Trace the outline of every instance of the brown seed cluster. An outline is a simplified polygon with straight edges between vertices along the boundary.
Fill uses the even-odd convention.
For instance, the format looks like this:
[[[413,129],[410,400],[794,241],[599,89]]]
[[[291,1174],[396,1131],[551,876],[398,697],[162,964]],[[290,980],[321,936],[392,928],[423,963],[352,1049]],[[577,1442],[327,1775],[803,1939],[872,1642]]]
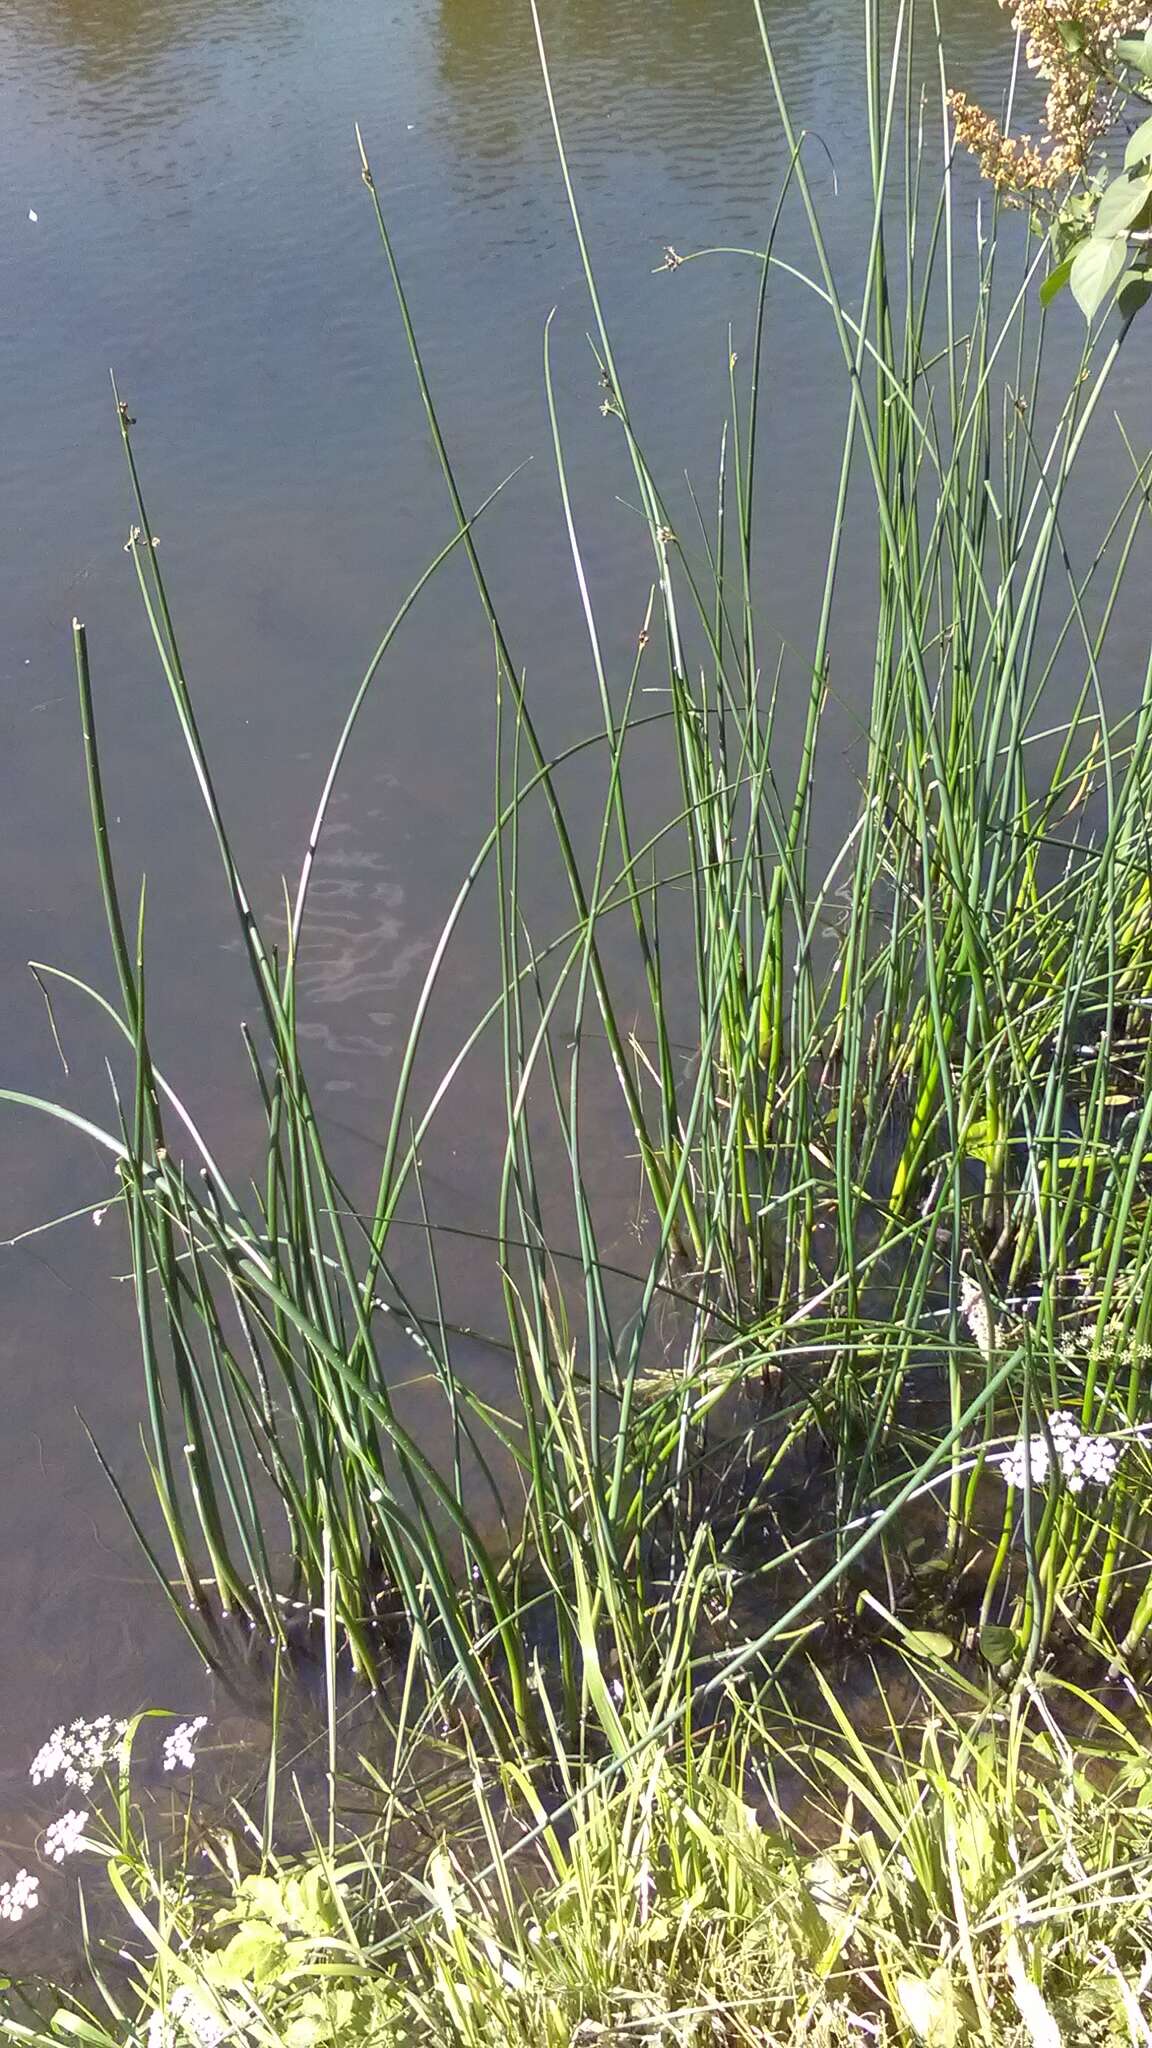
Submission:
[[[1062,172],[1054,174],[1050,158],[1027,136],[1007,137],[992,116],[961,92],[953,91],[949,96],[957,140],[978,158],[982,174],[1002,191],[1016,193],[1045,188],[1057,182]]]
[[[1142,32],[1148,23],[1148,0],[1001,0],[1024,43],[1026,63],[1048,86],[1041,139],[1005,136],[994,118],[959,91],[949,95],[957,139],[978,157],[982,172],[1002,190],[1017,193],[1051,190],[1084,168],[1095,140],[1111,125],[1116,99],[1114,47],[1120,38]]]

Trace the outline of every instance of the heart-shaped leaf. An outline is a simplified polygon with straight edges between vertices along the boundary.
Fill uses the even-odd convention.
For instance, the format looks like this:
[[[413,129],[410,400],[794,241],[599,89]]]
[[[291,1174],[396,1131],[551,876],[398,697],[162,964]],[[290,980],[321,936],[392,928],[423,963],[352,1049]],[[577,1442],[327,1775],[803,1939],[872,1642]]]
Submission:
[[[1109,185],[1099,204],[1093,230],[1094,238],[1124,235],[1136,221],[1152,199],[1152,174],[1137,175],[1122,174]]]
[[[1152,115],[1134,131],[1126,144],[1124,159],[1125,167],[1129,169],[1138,164],[1152,158]]]
[[[1144,305],[1152,293],[1152,278],[1147,271],[1138,270],[1133,268],[1126,271],[1117,288],[1116,301],[1122,319],[1126,325]],[[1116,1095],[1105,1098],[1105,1103],[1116,1105],[1133,1099]]]
[[[988,1624],[981,1630],[979,1640],[980,1653],[995,1670],[1014,1661],[1018,1650],[1017,1633],[1010,1627],[998,1624]]]
[[[1142,72],[1145,76],[1152,77],[1152,31],[1148,31],[1142,38],[1120,39],[1115,46],[1115,54],[1127,65]]]
[[[1121,276],[1127,264],[1127,247],[1123,237],[1100,237],[1093,235],[1077,252],[1073,259],[1069,282],[1072,293],[1086,320],[1091,321]]]

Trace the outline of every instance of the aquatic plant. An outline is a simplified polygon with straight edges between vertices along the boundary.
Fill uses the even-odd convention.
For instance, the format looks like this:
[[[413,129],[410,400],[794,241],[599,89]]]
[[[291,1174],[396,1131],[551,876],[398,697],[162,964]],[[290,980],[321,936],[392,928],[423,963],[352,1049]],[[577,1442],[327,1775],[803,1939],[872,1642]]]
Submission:
[[[872,220],[859,278],[840,283],[760,8],[767,81],[791,160],[753,271],[752,343],[746,379],[734,356],[714,504],[691,545],[649,465],[612,349],[542,39],[542,73],[587,286],[609,426],[623,435],[652,549],[652,591],[624,676],[611,675],[585,573],[546,335],[544,365],[560,504],[587,627],[599,730],[553,759],[482,564],[479,509],[464,506],[365,144],[359,158],[452,514],[448,538],[384,631],[341,725],[279,944],[244,882],[197,722],[192,682],[155,547],[128,404],[117,400],[135,513],[128,549],[174,712],[213,831],[259,1009],[246,1041],[262,1144],[251,1181],[226,1173],[152,1045],[142,895],[130,912],[113,856],[85,627],[75,625],[76,672],[97,860],[120,998],[88,990],[129,1057],[107,1128],[63,1104],[36,1104],[96,1140],[113,1159],[138,1311],[151,1475],[177,1573],[122,1497],[159,1579],[204,1655],[223,1656],[230,1616],[282,1644],[302,1613],[331,1673],[341,1646],[371,1682],[414,1649],[430,1702],[476,1721],[498,1755],[545,1740],[533,1655],[542,1642],[556,1661],[565,1722],[627,1753],[614,1686],[657,1700],[644,1740],[672,1727],[683,1674],[705,1699],[765,1658],[779,1663],[830,1613],[855,1628],[862,1585],[871,1621],[1029,1672],[1062,1633],[1119,1664],[1139,1653],[1149,1621],[1147,1391],[1152,920],[1148,837],[1152,688],[1112,715],[1102,679],[1106,640],[1148,511],[1142,460],[1088,563],[1073,563],[1062,516],[1122,338],[1092,341],[1063,402],[1050,402],[1033,252],[994,214],[964,246],[942,61],[939,153],[915,120],[912,17],[901,10],[889,61],[869,0],[863,10]],[[401,625],[456,549],[469,560],[497,667],[495,816],[435,945],[398,1066],[374,1198],[359,1201],[337,1175],[300,1049],[297,968],[316,853],[355,725]],[[758,599],[762,423],[773,293],[802,291],[828,319],[842,369],[843,436],[812,642],[800,659],[803,737],[789,762],[776,717],[791,654],[775,654]],[[508,1399],[482,1401],[461,1366],[421,1179],[421,1153],[468,1055],[487,1032],[502,1047],[505,1144],[492,1244],[507,1310]],[[857,815],[830,861],[817,860],[816,816],[845,559],[863,544],[875,553],[876,597]],[[605,1197],[583,1162],[589,1042],[606,1047],[648,1192],[650,1228],[637,1273],[617,1274],[600,1255]],[[434,1087],[417,1098],[417,1055],[464,910],[489,874],[497,885],[500,985]],[[530,937],[521,877],[524,822],[543,809],[572,910],[561,932]],[[441,1392],[452,1448],[444,1469],[403,1419],[393,1388],[399,1347]],[[629,811],[628,773],[639,749],[660,749],[679,790],[658,830],[641,835]],[[565,813],[560,770],[573,758],[603,765],[603,810],[591,860]],[[696,1640],[728,1614],[738,1580],[763,1596],[762,1624],[711,1659]],[[1092,1453],[1073,1462],[1013,1453],[1065,1409]],[[667,969],[682,939],[691,957],[692,1057],[684,1059]],[[417,1300],[394,1242],[414,1214],[430,1247],[427,1295]],[[559,1274],[560,1220],[539,1171],[542,1144],[563,1162],[570,1274]],[[779,1508],[782,1474],[806,1456],[818,1463],[798,1525]],[[781,221],[805,223],[812,267],[781,253]],[[983,1479],[1003,1456],[1009,1487],[988,1517]],[[604,941],[622,925],[634,940],[634,974]],[[676,1314],[672,1351],[657,1343],[657,1311]],[[494,1504],[499,1538],[484,1535],[476,1499]]]

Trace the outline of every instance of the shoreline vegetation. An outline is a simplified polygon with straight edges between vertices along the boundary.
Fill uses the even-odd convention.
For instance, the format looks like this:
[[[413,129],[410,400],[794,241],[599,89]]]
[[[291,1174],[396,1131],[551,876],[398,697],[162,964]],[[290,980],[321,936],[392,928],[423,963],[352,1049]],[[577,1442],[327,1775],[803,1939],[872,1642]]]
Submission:
[[[106,1716],[50,1735],[31,1770],[74,1801],[45,1825],[44,1866],[96,1857],[120,1934],[88,1931],[83,1989],[12,1978],[0,2022],[4,2039],[110,2048],[458,2044],[1137,2043],[1152,2041],[1152,1752],[1141,1686],[1152,1649],[1152,662],[1122,712],[1107,704],[1108,634],[1146,546],[1152,457],[1132,452],[1107,527],[1074,550],[1064,518],[1139,296],[1152,175],[1132,138],[1123,174],[1096,168],[1147,71],[1126,10],[1075,0],[1061,34],[1017,23],[1048,91],[1054,152],[1028,157],[948,92],[938,20],[916,23],[934,83],[922,95],[911,10],[861,0],[872,231],[848,288],[837,269],[759,1],[752,0],[789,167],[750,265],[751,343],[730,361],[730,411],[709,496],[683,531],[648,460],[613,353],[538,17],[542,79],[586,285],[607,430],[621,434],[652,557],[625,663],[602,634],[584,564],[546,325],[543,364],[558,498],[586,628],[595,729],[553,758],[483,564],[486,511],[463,500],[364,140],[359,164],[451,513],[443,546],[384,631],[340,731],[284,924],[261,918],[245,887],[196,720],[195,691],[151,534],[135,419],[115,394],[135,511],[128,546],[165,683],[213,831],[257,1004],[245,1036],[262,1151],[229,1177],[150,1037],[143,887],[127,891],[104,803],[97,700],[84,625],[73,632],[89,800],[117,997],[37,962],[44,988],[88,996],[116,1048],[111,1114],[36,1101],[107,1151],[136,1293],[153,1504],[134,1500],[98,1450],[173,1614],[209,1665],[225,1667],[238,1634],[267,1642],[272,1740],[261,1800],[220,1826],[156,1830],[137,1772],[145,1748],[181,1783],[212,1729]],[[341,1183],[301,1057],[296,978],[313,866],[341,765],[398,632],[454,554],[471,567],[485,658],[495,660],[494,815],[434,950],[398,1068],[374,1196]],[[807,292],[836,342],[842,441],[809,645],[778,648],[758,597],[775,294]],[[420,1164],[480,1043],[500,1051],[502,1155],[490,1249],[506,1312],[507,1401],[481,1397],[462,1364]],[[874,558],[872,668],[854,816],[831,862],[816,845],[845,558],[863,542]],[[452,997],[452,937],[481,892],[495,894],[498,988],[429,1092],[419,1054],[429,1012]],[[620,1092],[646,1211],[635,1273],[602,1257],[619,1197],[585,1165],[586,1101],[601,1063]],[[310,1801],[280,1751],[279,1692],[303,1643],[325,1674],[325,1798]],[[523,867],[543,819],[570,904],[562,930],[533,933]],[[441,1397],[449,1455],[434,1460],[394,1397],[398,1347]],[[1068,390],[1055,390],[1044,334],[1066,280],[1090,323]],[[678,795],[655,827],[629,799],[635,764],[657,758]],[[593,843],[564,807],[570,760],[601,777]],[[381,1745],[349,1748],[339,1697],[376,1693]],[[0,1921],[35,1911],[41,1880],[24,1868],[0,1882]],[[959,135],[1003,188],[976,205],[956,166]],[[414,1217],[429,1243],[427,1284],[415,1291],[397,1240]],[[802,706],[799,746],[781,744],[783,697]]]

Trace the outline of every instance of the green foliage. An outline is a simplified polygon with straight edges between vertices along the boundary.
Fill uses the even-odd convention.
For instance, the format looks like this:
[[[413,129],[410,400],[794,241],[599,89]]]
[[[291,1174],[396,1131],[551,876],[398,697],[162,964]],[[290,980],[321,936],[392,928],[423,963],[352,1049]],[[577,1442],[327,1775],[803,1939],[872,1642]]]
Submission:
[[[845,2048],[858,2041],[1014,2048],[1142,2041],[1148,2020],[1147,1942],[1152,1906],[1152,1778],[1145,1716],[1130,1725],[1060,1686],[1025,1687],[1006,1700],[912,1688],[891,1667],[868,1703],[848,1706],[818,1677],[806,1715],[767,1696],[757,1707],[731,1698],[721,1727],[635,1755],[613,1772],[558,1746],[543,1768],[526,1760],[497,1771],[461,1756],[449,1818],[402,1803],[431,1841],[405,1869],[386,1850],[401,1800],[386,1792],[377,1831],[282,1861],[266,1847],[252,1870],[249,1828],[223,1844],[212,1877],[154,1857],[143,1837],[114,1822],[105,1868],[125,1916],[147,1945],[130,1990],[81,2008],[73,1996],[45,2023],[0,2016],[0,2038],[39,2048],[78,2038],[106,2048],[221,2041],[239,2048],[555,2048],[596,2041],[664,2048]],[[92,1952],[93,1985],[108,1989],[102,1959]]]
[[[1099,154],[1094,166],[1065,191],[1050,223],[1051,242],[1058,259],[1041,285],[1041,303],[1049,305],[1067,283],[1089,326],[1106,306],[1115,303],[1125,325],[1145,301],[1149,269],[1149,231],[1152,226],[1152,179],[1146,168],[1152,156],[1152,117],[1145,117],[1125,140],[1122,168],[1116,169],[1106,153]],[[1120,62],[1143,77],[1152,77],[1152,33],[1139,40],[1121,39],[1115,49]],[[1123,108],[1134,101],[1137,106],[1146,102],[1147,90],[1141,86],[1132,93],[1118,91],[1111,107],[1116,122]]]
[[[1147,31],[1143,37],[1122,39],[1116,44],[1116,53],[1122,62],[1131,67],[1146,78],[1152,78],[1152,31]]]
[[[1067,274],[1073,296],[1089,323],[1113,294],[1114,288],[1125,275],[1136,285],[1144,281],[1144,269],[1130,267],[1130,236],[1146,229],[1152,214],[1152,175],[1131,168],[1104,185],[1097,200],[1089,236],[1078,245]],[[1058,291],[1064,267],[1060,264],[1044,283],[1045,304]],[[1139,153],[1130,160],[1134,167],[1145,160]],[[1130,298],[1126,310],[1129,318],[1135,308]]]
[[[1136,168],[1152,159],[1152,116],[1148,116],[1134,131],[1126,143],[1124,161],[1126,170]]]

